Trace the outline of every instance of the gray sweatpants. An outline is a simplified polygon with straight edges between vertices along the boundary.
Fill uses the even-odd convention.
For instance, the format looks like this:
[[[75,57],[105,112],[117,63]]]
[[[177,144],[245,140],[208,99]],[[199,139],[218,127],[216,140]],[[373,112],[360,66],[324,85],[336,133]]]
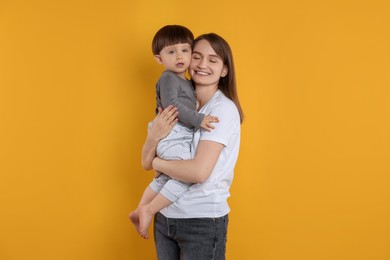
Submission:
[[[169,135],[165,138],[160,141],[157,147],[157,156],[163,159],[170,160],[186,160],[192,158],[191,151],[191,143],[193,139],[193,130],[187,127],[180,123],[177,123],[173,128]],[[161,194],[169,200],[173,202],[177,200],[184,192],[188,190],[190,183],[186,183],[175,180],[164,174],[162,174],[154,179],[148,186],[154,191]]]

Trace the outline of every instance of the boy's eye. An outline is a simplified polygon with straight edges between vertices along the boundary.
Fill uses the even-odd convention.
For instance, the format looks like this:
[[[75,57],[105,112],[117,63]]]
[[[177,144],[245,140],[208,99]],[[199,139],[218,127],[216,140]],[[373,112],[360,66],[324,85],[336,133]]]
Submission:
[[[190,51],[188,49],[185,49],[182,51],[186,53]]]
[[[171,50],[171,51],[168,52],[168,54],[173,54],[175,52]]]

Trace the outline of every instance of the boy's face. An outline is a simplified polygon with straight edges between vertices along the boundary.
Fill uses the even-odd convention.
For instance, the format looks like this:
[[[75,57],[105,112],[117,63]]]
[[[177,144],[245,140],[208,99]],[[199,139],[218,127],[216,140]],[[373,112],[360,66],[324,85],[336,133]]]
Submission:
[[[164,47],[161,51],[159,55],[154,55],[158,63],[164,65],[165,69],[173,72],[177,74],[182,77],[184,77],[185,73],[189,66],[191,59],[191,55],[192,53],[190,44],[186,43],[180,43]]]

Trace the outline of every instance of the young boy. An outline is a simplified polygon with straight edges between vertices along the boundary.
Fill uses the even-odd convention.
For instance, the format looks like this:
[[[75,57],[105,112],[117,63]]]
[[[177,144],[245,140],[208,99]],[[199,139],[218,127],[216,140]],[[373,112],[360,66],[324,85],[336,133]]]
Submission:
[[[211,124],[213,122],[218,122],[218,118],[211,116],[206,116],[197,112],[196,105],[195,93],[190,81],[185,76],[187,70],[190,64],[192,52],[192,46],[194,38],[192,32],[188,29],[182,26],[176,25],[167,25],[159,30],[153,38],[152,47],[153,53],[156,61],[164,66],[165,70],[156,85],[156,97],[157,107],[165,108],[169,105],[173,105],[177,108],[179,121],[173,128],[169,135],[160,141],[157,147],[157,156],[164,159],[171,160],[182,160],[191,159],[191,144],[193,137],[193,133],[201,127],[209,131],[214,128]],[[191,184],[177,181],[172,179],[164,174],[161,174],[153,180],[145,190],[137,209],[130,213],[130,219],[135,226],[140,236],[145,239],[149,238],[148,231],[152,218],[157,212],[173,203],[188,189]]]

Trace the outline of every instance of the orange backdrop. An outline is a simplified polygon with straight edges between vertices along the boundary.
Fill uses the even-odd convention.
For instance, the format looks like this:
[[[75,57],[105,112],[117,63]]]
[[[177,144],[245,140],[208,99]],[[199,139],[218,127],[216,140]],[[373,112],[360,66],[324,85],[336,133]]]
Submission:
[[[230,201],[231,207],[227,259],[272,260],[390,260],[390,136],[390,7],[388,1],[348,1],[344,0],[316,1],[238,1],[228,0],[182,2],[174,0],[158,1],[103,0],[37,1],[17,0],[0,2],[0,220],[0,260],[40,259],[72,260],[155,259],[153,240],[145,241],[138,237],[127,218],[129,211],[135,208],[143,190],[153,176],[141,168],[140,155],[148,121],[154,117],[154,85],[161,72],[152,55],[150,45],[154,33],[165,24],[183,24],[197,34],[215,32],[229,40],[235,56],[239,93],[246,117],[242,129],[242,144]]]

